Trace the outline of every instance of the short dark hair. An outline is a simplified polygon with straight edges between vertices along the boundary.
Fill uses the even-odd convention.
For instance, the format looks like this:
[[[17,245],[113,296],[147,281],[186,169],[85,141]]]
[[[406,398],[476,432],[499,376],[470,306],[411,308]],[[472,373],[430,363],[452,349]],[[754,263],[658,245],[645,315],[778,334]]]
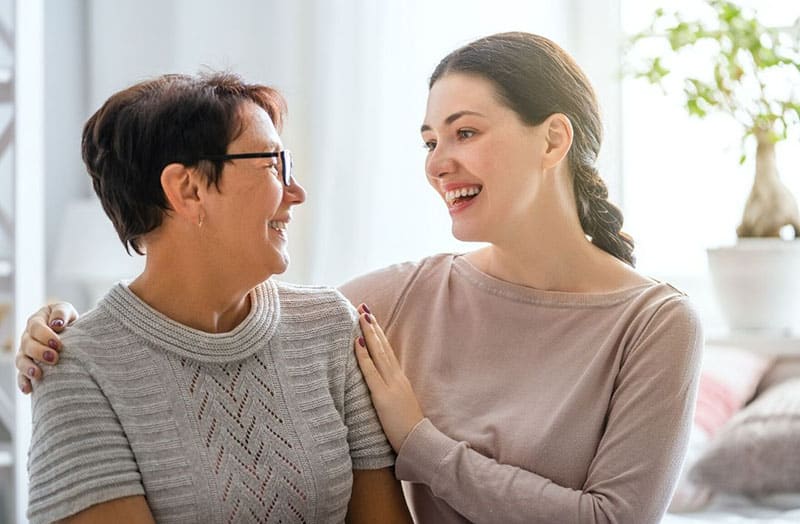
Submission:
[[[451,72],[476,75],[490,81],[496,88],[499,101],[511,109],[528,125],[538,125],[554,113],[562,113],[572,121],[574,132],[573,143],[568,156],[568,162],[574,185],[575,197],[581,226],[595,245],[623,261],[634,266],[633,239],[621,230],[623,219],[622,211],[608,200],[608,191],[595,166],[602,140],[603,128],[595,93],[587,77],[570,55],[555,43],[543,36],[521,32],[511,32],[492,35],[472,42],[450,53],[438,65],[431,76],[429,87],[433,86],[441,77]]]
[[[176,162],[197,167],[206,177],[209,185],[218,185],[223,166],[223,161],[196,160],[201,157],[226,154],[228,145],[242,133],[241,106],[247,102],[253,102],[267,112],[277,129],[281,129],[286,111],[285,101],[278,91],[264,85],[245,83],[238,75],[228,72],[214,72],[199,75],[167,74],[136,84],[113,95],[86,121],[82,136],[82,157],[92,181],[94,189],[127,251],[131,249],[142,255],[142,236],[160,226],[169,205],[160,183],[161,172],[168,164]]]

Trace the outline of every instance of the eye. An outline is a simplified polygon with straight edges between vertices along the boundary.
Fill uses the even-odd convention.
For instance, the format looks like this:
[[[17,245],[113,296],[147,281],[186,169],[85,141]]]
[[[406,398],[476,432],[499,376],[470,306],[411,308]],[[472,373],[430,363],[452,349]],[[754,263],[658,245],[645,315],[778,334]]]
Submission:
[[[423,148],[429,152],[431,152],[435,149],[436,145],[436,141],[432,140],[428,140],[423,143]]]
[[[477,133],[473,130],[469,129],[460,129],[457,131],[457,135],[460,140],[465,140],[471,138]]]

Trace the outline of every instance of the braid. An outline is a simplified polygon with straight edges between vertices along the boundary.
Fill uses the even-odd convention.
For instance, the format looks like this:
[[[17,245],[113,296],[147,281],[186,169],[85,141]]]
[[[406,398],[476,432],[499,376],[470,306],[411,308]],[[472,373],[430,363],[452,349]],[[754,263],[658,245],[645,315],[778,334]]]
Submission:
[[[632,237],[620,230],[623,224],[623,215],[619,208],[608,200],[608,192],[605,184],[595,168],[590,166],[582,166],[573,169],[576,201],[581,225],[586,234],[590,236],[593,244],[630,265],[635,266],[635,259],[633,255],[634,243]]]

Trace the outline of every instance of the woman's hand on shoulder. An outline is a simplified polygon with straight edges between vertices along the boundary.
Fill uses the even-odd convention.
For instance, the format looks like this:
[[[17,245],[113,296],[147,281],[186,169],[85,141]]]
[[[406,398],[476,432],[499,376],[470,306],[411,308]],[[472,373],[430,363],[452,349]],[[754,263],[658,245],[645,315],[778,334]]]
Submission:
[[[370,391],[373,404],[385,434],[395,452],[399,451],[407,436],[424,417],[423,413],[412,387],[382,329],[365,304],[361,304],[358,309],[360,325],[364,336],[357,339],[354,344],[357,359],[366,383]]]
[[[62,346],[58,334],[78,318],[78,314],[72,304],[64,302],[44,306],[28,318],[26,329],[21,337],[19,349],[16,356],[16,367],[18,371],[18,383],[20,390],[27,395],[32,392],[31,378],[41,378],[42,371],[38,364],[42,362],[53,365],[58,362],[59,354]]]

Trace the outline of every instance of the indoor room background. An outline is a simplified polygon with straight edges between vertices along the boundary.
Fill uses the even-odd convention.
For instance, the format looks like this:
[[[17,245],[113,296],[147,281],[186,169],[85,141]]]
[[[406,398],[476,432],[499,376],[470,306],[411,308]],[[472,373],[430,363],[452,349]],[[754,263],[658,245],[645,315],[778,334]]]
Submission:
[[[140,261],[129,257],[97,205],[80,158],[80,131],[85,120],[114,92],[134,82],[163,73],[229,70],[281,90],[290,107],[282,141],[294,153],[296,177],[309,193],[306,203],[296,209],[289,230],[291,269],[279,278],[298,283],[336,285],[371,269],[444,251],[464,251],[474,247],[451,238],[449,213],[426,183],[420,125],[424,116],[428,77],[440,58],[462,44],[493,32],[519,30],[542,34],[558,42],[577,59],[595,85],[603,113],[606,134],[599,164],[612,198],[625,211],[625,230],[634,236],[639,270],[655,278],[668,281],[692,295],[709,334],[726,330],[713,297],[707,267],[706,248],[735,243],[735,228],[752,181],[754,157],[738,164],[739,134],[724,118],[691,119],[681,108],[679,96],[622,75],[624,38],[645,28],[655,8],[666,4],[692,13],[698,0],[492,0],[292,0],[34,0],[42,9],[43,182],[36,210],[43,220],[43,292],[33,303],[56,299],[71,300],[81,311],[90,307],[113,280],[134,276]],[[738,3],[755,7],[766,24],[785,25],[800,17],[800,2],[793,0],[743,0]],[[779,172],[796,195],[800,195],[800,147],[796,138],[778,145]],[[8,475],[0,475],[0,520],[25,498]],[[10,348],[0,349],[4,364],[1,382],[12,383]],[[13,242],[0,231],[0,263],[12,256]],[[0,184],[0,208],[12,207],[12,183]],[[13,26],[14,1],[3,0],[4,18],[6,28]],[[26,184],[25,164],[17,164],[14,184]],[[11,322],[7,320],[0,344],[13,339]],[[11,294],[8,274],[0,296],[8,304]]]

